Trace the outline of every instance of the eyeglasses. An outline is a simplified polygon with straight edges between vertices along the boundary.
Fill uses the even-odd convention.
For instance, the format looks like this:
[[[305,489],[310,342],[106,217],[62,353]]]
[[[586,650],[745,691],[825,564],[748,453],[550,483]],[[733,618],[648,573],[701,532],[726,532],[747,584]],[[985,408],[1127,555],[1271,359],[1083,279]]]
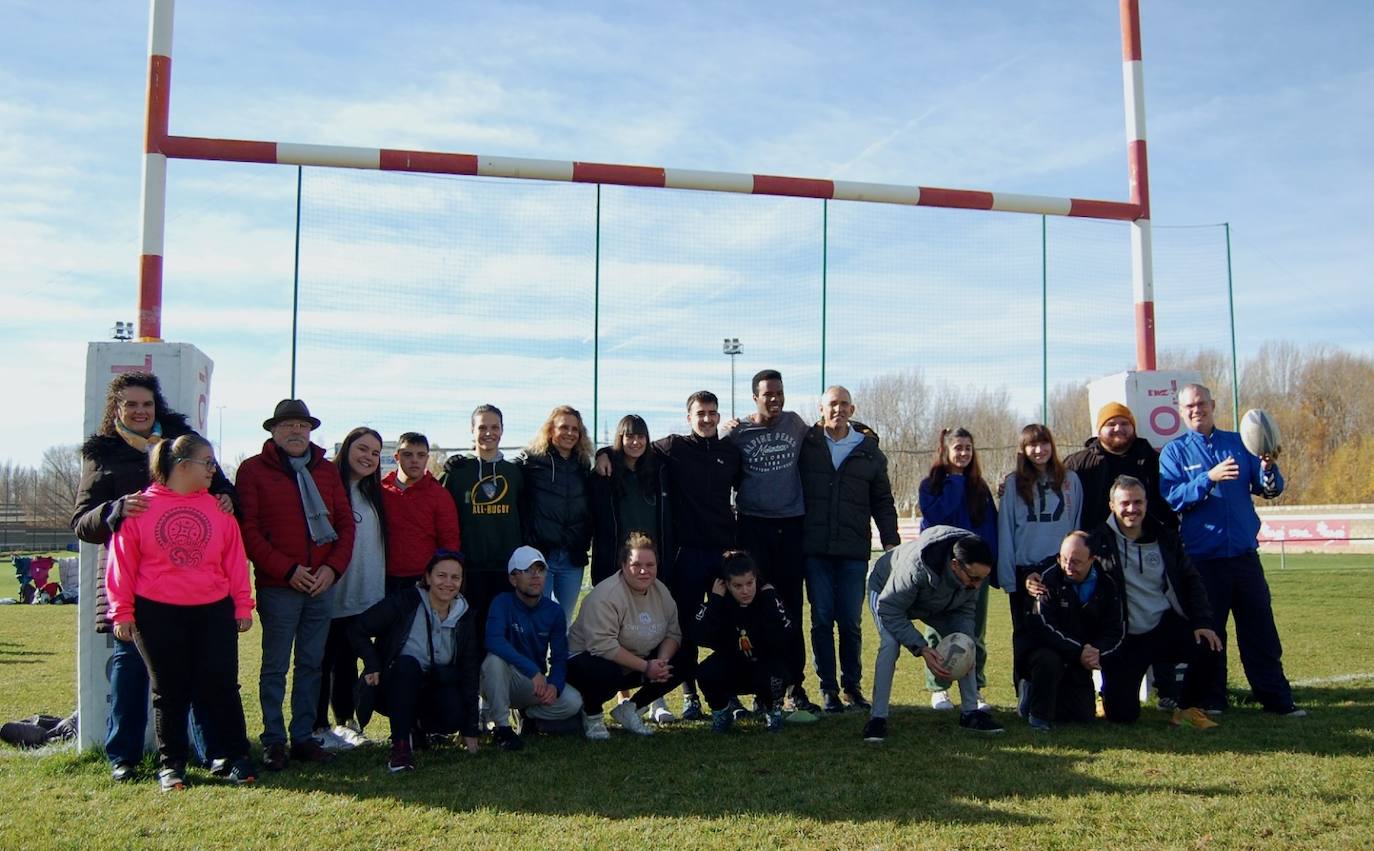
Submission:
[[[202,465],[208,472],[218,468],[218,462],[214,459],[175,458],[178,463],[189,463]]]

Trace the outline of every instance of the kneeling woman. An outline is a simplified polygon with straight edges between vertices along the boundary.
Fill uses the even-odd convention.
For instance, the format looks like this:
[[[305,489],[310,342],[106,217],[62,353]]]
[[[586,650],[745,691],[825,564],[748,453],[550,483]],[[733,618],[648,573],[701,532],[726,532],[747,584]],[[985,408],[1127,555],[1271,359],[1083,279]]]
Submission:
[[[134,641],[147,666],[151,680],[159,761],[158,777],[163,792],[184,788],[188,743],[188,713],[193,700],[204,729],[207,755],[214,760],[218,773],[237,783],[253,783],[257,772],[251,761],[237,675],[237,634],[250,629],[253,605],[245,553],[238,525],[208,490],[217,468],[209,442],[193,433],[155,444],[148,459],[153,484],[142,494],[148,506],[144,512],[126,518],[113,539],[106,577],[109,612],[117,640]]]
[[[652,735],[640,716],[644,708],[676,687],[695,669],[694,654],[681,653],[682,635],[676,604],[665,585],[657,580],[658,563],[652,540],[640,531],[631,532],[619,553],[619,571],[596,585],[583,601],[569,633],[568,681],[584,696],[584,730],[588,739],[603,740],[609,737],[602,715],[602,705],[621,689],[638,688],[631,698],[619,704],[610,714],[626,730],[641,735]]]
[[[423,748],[429,734],[461,733],[466,750],[476,753],[478,746],[478,716],[479,658],[473,613],[459,592],[464,574],[460,553],[440,550],[427,564],[422,585],[402,589],[369,608],[349,627],[349,638],[357,655],[363,660],[363,681],[378,688],[375,708],[390,718],[391,749],[387,767],[394,773],[413,769],[412,734]]]

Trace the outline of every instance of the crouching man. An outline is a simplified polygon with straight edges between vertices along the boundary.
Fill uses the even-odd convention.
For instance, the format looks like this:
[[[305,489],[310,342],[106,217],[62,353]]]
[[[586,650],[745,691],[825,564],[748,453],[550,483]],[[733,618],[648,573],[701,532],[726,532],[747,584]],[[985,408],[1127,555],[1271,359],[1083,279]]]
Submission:
[[[529,719],[552,722],[574,718],[583,707],[580,693],[565,682],[568,652],[566,618],[560,605],[542,595],[548,569],[542,554],[532,546],[517,547],[508,560],[507,573],[514,590],[497,596],[491,603],[485,626],[486,655],[481,668],[481,691],[495,725],[492,737],[501,749],[513,751],[524,747],[520,734],[510,724],[510,709],[522,710]]]
[[[1022,647],[1017,648],[1022,670],[1028,672],[1030,683],[1027,719],[1032,730],[1049,731],[1053,723],[1065,721],[1088,722],[1095,716],[1095,699],[1092,671],[1101,669],[1105,661],[1121,647],[1124,631],[1122,601],[1117,582],[1097,566],[1088,545],[1088,534],[1076,530],[1063,539],[1057,563],[1041,573],[1042,593],[1036,598]]]
[[[1102,663],[1104,708],[1109,721],[1131,723],[1140,715],[1139,686],[1145,671],[1151,664],[1170,665],[1186,662],[1188,666],[1172,722],[1205,729],[1217,726],[1202,708],[1223,647],[1212,627],[1213,617],[1204,581],[1187,557],[1179,537],[1147,517],[1146,489],[1140,480],[1126,475],[1117,477],[1110,490],[1111,517],[1090,533],[1089,547],[1106,574],[1116,581],[1123,591],[1126,634],[1120,648]]]
[[[869,606],[877,625],[879,648],[875,667],[873,703],[870,718],[863,731],[864,741],[878,743],[886,740],[888,707],[896,664],[902,647],[922,658],[930,671],[941,680],[951,678],[939,655],[912,621],[919,620],[942,636],[959,631],[972,636],[979,588],[993,570],[994,561],[988,544],[976,534],[951,526],[936,525],[925,529],[916,541],[904,543],[883,554],[874,564],[867,583]],[[975,666],[958,680],[961,704],[960,727],[980,734],[999,734],[1005,729],[985,710],[979,710]]]
[[[798,624],[790,617],[773,585],[759,586],[759,567],[747,551],[733,550],[723,553],[722,578],[716,580],[707,599],[696,614],[691,630],[695,643],[715,651],[698,667],[697,680],[712,711],[712,730],[718,733],[727,733],[735,719],[729,702],[741,694],[754,694],[763,709],[768,731],[781,731],[783,694],[792,678],[788,661],[793,640],[799,633]]]

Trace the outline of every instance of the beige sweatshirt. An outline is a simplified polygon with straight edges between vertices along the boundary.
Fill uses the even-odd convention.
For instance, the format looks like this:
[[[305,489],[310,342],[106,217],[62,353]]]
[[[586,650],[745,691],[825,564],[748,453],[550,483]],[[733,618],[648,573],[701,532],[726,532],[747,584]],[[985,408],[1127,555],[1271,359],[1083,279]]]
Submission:
[[[594,587],[583,601],[569,634],[569,654],[589,653],[602,658],[613,659],[618,648],[622,647],[639,657],[647,657],[666,637],[681,642],[682,635],[676,606],[666,586],[656,579],[645,595],[637,594],[625,583],[622,572],[618,571]]]

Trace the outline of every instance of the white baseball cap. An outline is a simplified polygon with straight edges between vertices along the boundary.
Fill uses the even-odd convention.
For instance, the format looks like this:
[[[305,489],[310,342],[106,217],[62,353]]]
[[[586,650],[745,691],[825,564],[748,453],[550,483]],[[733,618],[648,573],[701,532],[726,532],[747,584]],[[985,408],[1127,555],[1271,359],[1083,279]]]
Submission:
[[[508,574],[525,570],[537,563],[548,567],[542,553],[534,547],[526,545],[518,548],[513,552],[508,562],[507,568]]]

